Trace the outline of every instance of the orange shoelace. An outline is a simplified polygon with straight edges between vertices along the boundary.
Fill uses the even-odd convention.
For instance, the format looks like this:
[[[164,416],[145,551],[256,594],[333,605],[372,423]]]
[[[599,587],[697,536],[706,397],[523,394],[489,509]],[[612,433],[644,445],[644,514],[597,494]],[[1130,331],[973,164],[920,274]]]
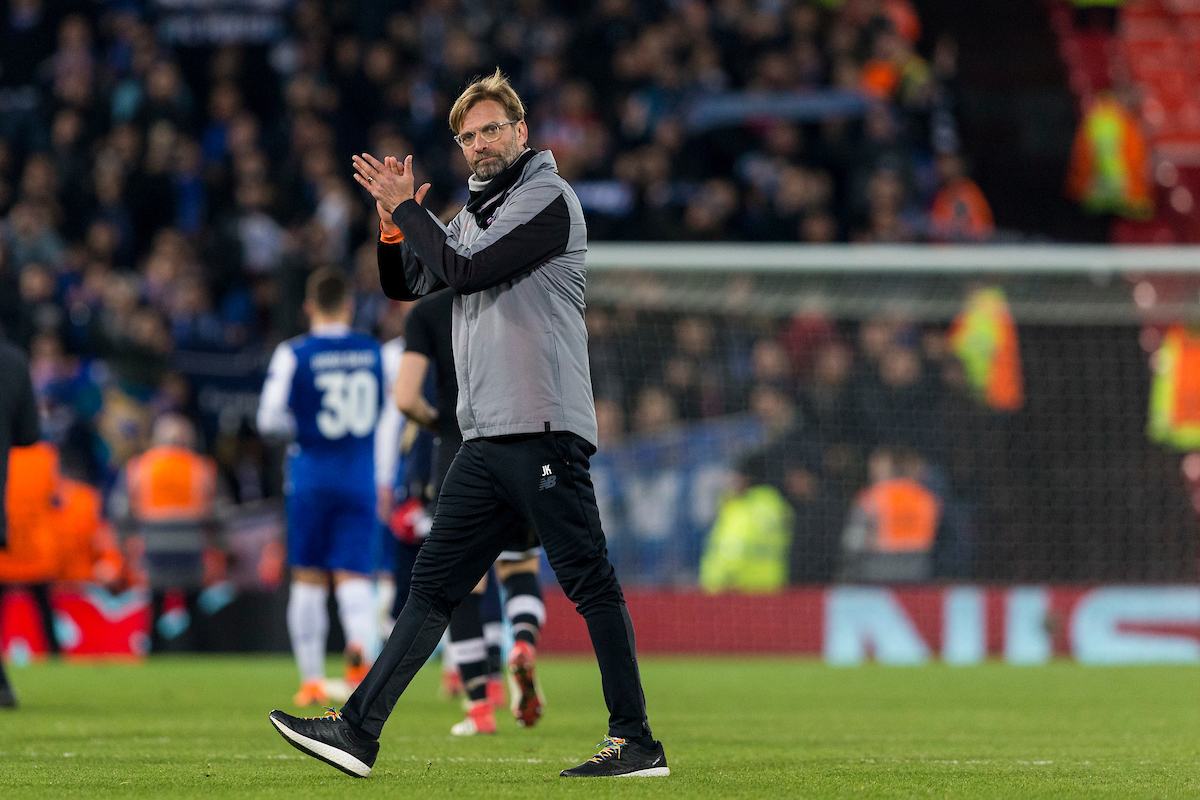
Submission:
[[[305,719],[315,720],[318,719],[329,719],[340,720],[341,718],[340,713],[335,709],[331,707],[323,715],[312,717],[306,717]]]
[[[622,750],[626,744],[626,739],[607,736],[597,747],[601,748],[598,753],[588,761],[598,763],[614,758],[619,760]]]

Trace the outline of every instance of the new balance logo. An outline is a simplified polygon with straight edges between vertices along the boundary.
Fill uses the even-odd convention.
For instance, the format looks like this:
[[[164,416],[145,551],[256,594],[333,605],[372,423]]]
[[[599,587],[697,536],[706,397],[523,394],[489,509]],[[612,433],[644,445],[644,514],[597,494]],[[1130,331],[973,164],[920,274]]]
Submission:
[[[539,491],[547,490],[556,486],[557,480],[556,476],[552,473],[551,466],[547,464],[542,466],[542,470],[541,479],[539,485]]]

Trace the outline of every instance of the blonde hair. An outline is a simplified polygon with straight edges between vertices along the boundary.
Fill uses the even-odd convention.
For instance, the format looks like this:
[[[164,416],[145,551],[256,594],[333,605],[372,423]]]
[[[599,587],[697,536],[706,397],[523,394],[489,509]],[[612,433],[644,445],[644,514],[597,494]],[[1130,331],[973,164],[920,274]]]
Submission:
[[[464,119],[469,110],[480,102],[491,100],[501,105],[510,120],[525,120],[525,106],[507,79],[498,67],[492,75],[474,80],[456,100],[449,114],[449,124],[452,131],[458,135]]]

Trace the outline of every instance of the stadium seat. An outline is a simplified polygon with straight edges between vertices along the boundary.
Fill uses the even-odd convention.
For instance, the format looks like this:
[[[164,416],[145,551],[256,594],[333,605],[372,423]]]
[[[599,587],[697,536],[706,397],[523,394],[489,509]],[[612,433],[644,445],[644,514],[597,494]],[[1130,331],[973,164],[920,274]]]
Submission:
[[[1137,20],[1154,20],[1161,19],[1166,12],[1165,6],[1158,0],[1140,0],[1124,5],[1121,9],[1122,18]]]
[[[1140,244],[1173,244],[1177,242],[1175,232],[1169,224],[1160,220],[1152,220],[1144,222],[1124,219],[1119,219],[1114,222],[1112,233],[1112,241],[1117,244],[1135,245]]]

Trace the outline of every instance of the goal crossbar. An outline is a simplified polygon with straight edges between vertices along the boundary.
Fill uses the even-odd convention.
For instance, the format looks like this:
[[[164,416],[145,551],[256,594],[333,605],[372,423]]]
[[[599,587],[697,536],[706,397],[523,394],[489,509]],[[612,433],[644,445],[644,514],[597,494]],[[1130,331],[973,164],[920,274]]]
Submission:
[[[971,274],[989,273],[1050,274],[1139,273],[1200,273],[1200,246],[1021,245],[821,245],[718,243],[631,243],[599,242],[588,245],[587,265],[590,270],[764,272],[911,272]]]

